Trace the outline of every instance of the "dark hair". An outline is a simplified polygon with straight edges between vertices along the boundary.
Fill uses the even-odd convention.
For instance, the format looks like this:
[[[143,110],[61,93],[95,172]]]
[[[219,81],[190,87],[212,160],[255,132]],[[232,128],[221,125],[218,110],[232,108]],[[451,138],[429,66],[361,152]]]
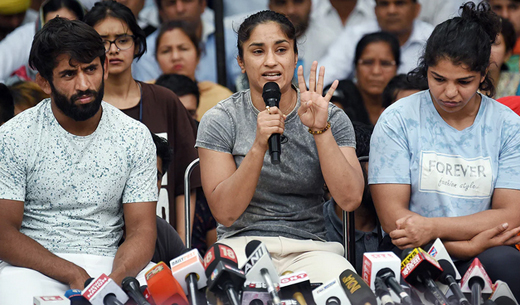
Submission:
[[[502,17],[501,22],[502,27],[500,33],[502,34],[506,49],[506,53],[513,50],[516,43],[517,38],[516,37],[516,33],[513,24],[507,19],[503,18]]]
[[[418,90],[420,91],[428,89],[428,84],[426,78],[421,78],[413,77],[409,75],[405,74],[398,74],[391,79],[385,88],[382,94],[382,105],[385,109],[396,101],[397,95],[400,90]]]
[[[78,20],[83,20],[86,11],[82,4],[76,0],[46,0],[42,5],[41,9],[40,22],[44,23],[49,20],[43,20],[46,14],[57,11],[62,8],[66,8],[75,14]]]
[[[238,37],[237,41],[238,55],[240,59],[243,59],[243,44],[249,39],[252,32],[258,24],[265,24],[269,22],[273,22],[277,23],[282,31],[287,37],[290,40],[294,41],[293,49],[296,54],[298,53],[297,44],[296,34],[296,30],[294,26],[288,18],[282,14],[269,10],[264,10],[251,15],[244,20],[240,26],[237,33]]]
[[[437,25],[426,43],[424,54],[420,60],[419,66],[410,73],[413,77],[423,78],[427,79],[427,71],[429,67],[434,66],[442,59],[447,59],[456,65],[464,64],[468,66],[471,71],[478,72],[485,76],[484,81],[480,84],[479,89],[483,92],[488,92],[488,96],[493,96],[495,92],[494,86],[486,72],[489,65],[491,46],[500,30],[500,19],[490,8],[488,2],[481,2],[477,5],[472,2],[468,2],[461,6],[462,13],[460,17],[455,17]]]
[[[13,98],[9,89],[5,84],[1,83],[0,84],[0,125],[6,122],[11,119],[14,115],[14,103]]]
[[[197,109],[200,101],[200,92],[197,83],[190,78],[184,75],[176,74],[163,74],[156,80],[155,84],[162,86],[169,89],[174,92],[178,96],[182,96],[186,95],[191,94],[195,95],[197,103]]]
[[[166,173],[172,159],[172,151],[167,140],[165,138],[155,135],[157,134],[151,133],[154,142],[156,146],[156,153],[158,158],[161,158],[162,162],[162,165],[161,170],[163,175]]]
[[[94,29],[81,21],[75,20],[69,20],[60,17],[56,17],[45,24],[43,28],[35,34],[30,53],[29,62],[30,66],[39,72],[43,78],[52,83],[53,77],[53,70],[58,64],[57,59],[60,54],[68,54],[73,59],[81,63],[90,63],[99,56],[103,70],[106,56],[102,39]]]
[[[154,54],[157,58],[157,53],[160,41],[160,40],[165,33],[172,30],[177,29],[181,30],[188,37],[195,47],[197,53],[197,57],[200,57],[201,53],[201,47],[199,39],[197,36],[195,30],[197,28],[190,23],[186,21],[175,20],[171,21],[165,23],[160,26],[159,32],[156,39],[155,50],[156,54]]]
[[[125,23],[132,32],[134,37],[134,45],[139,47],[138,53],[134,55],[134,58],[140,59],[147,49],[146,42],[146,37],[144,32],[138,24],[136,18],[130,9],[126,6],[113,0],[103,1],[97,2],[94,6],[85,16],[84,22],[93,27],[98,23],[108,17],[113,17],[118,19]]]
[[[372,43],[381,42],[386,42],[389,46],[391,50],[393,56],[396,63],[396,67],[398,68],[400,64],[400,47],[399,42],[395,35],[383,31],[379,31],[381,32],[376,32],[364,35],[358,42],[356,47],[354,61],[354,65],[357,66],[358,62],[367,46]]]

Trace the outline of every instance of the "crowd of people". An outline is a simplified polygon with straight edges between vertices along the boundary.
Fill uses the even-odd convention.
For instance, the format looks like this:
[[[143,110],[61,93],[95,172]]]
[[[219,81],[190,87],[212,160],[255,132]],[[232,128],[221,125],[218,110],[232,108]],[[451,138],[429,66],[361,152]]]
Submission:
[[[492,280],[504,280],[520,300],[520,252],[513,246],[520,242],[520,123],[518,112],[520,97],[520,0],[488,0],[469,2],[458,0],[292,0],[224,1],[224,37],[216,33],[211,0],[44,0],[9,0],[0,2],[0,252],[0,304],[29,304],[33,295],[12,293],[28,289],[36,295],[61,293],[70,288],[82,289],[86,279],[105,273],[119,283],[126,275],[142,279],[151,262],[168,261],[184,252],[187,232],[202,255],[216,240],[234,249],[240,266],[246,261],[244,247],[252,240],[259,240],[268,248],[278,272],[305,270],[313,282],[324,283],[349,268],[361,272],[362,252],[388,250],[400,254],[403,249],[423,246],[440,237],[462,274],[476,256],[482,261]],[[354,212],[356,232],[356,265],[344,259],[341,224],[342,211]],[[223,39],[227,83],[217,84],[217,39]],[[281,139],[281,163],[271,162],[269,139],[278,133]],[[190,194],[184,194],[184,173],[189,164],[200,157],[200,164],[190,177]],[[275,83],[277,106],[266,106],[265,83]],[[186,232],[185,195],[191,197],[191,228]]]

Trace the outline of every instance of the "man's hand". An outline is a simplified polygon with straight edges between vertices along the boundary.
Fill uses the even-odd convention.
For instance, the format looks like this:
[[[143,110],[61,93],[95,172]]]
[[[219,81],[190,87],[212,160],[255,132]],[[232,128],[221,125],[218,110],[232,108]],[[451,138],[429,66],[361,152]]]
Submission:
[[[85,283],[87,279],[91,278],[91,276],[82,268],[78,266],[76,266],[77,267],[76,269],[72,275],[72,279],[68,283],[71,289],[76,289],[83,290],[85,287]]]
[[[418,215],[410,215],[405,217],[401,218],[396,221],[396,229],[390,232],[389,234],[392,240],[392,243],[401,249],[420,247],[436,238],[435,233],[435,229],[431,219]]]
[[[497,246],[505,246],[514,245],[520,243],[520,236],[517,235],[520,231],[520,227],[518,227],[508,230],[509,226],[508,223],[505,223],[490,229],[484,231],[478,234],[469,241],[470,247],[474,252],[474,256],[475,256],[490,248]]]

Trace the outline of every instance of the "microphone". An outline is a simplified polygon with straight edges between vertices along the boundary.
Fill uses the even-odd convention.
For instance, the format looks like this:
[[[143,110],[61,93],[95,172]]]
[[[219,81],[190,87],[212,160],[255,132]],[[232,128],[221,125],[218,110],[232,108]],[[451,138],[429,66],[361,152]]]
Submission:
[[[219,297],[226,294],[232,305],[239,305],[237,291],[242,287],[245,281],[245,274],[243,270],[238,269],[237,259],[234,251],[226,245],[215,243],[206,253],[204,260],[205,275],[208,279],[207,284],[209,292],[210,291]]]
[[[270,107],[275,107],[273,106],[279,107],[279,103],[281,96],[281,92],[279,86],[276,82],[267,82],[264,86],[262,96],[266,105]],[[281,146],[280,134],[272,134],[268,140],[269,146],[269,153],[271,157],[271,164],[280,164]]]
[[[312,292],[313,298],[317,305],[349,305],[351,304],[344,291],[341,286],[339,278],[338,279],[334,279],[316,288]]]
[[[489,299],[493,301],[498,305],[518,305],[518,303],[516,299],[510,289],[507,283],[503,282],[504,281],[497,280],[493,286],[493,292]]]
[[[144,285],[140,286],[140,291],[148,302],[152,305],[156,305],[156,304],[152,297],[150,291],[149,293],[148,287],[147,285]]]
[[[71,303],[68,299],[63,296],[34,296],[33,299],[33,304],[36,305],[70,305]]]
[[[267,291],[267,286],[263,283],[250,283],[245,285],[242,292],[241,305],[271,305],[271,299],[270,295]]]
[[[420,248],[414,248],[403,260],[401,264],[401,273],[406,282],[417,289],[422,292],[429,291],[435,300],[434,304],[448,304],[447,299],[434,282],[442,273],[442,269],[438,262],[422,249]],[[403,252],[404,255],[407,252]]]
[[[169,305],[177,303],[179,305],[189,305],[187,298],[182,287],[173,276],[170,269],[168,267],[164,262],[160,262],[145,273],[145,278],[147,282],[148,288],[154,300],[157,305]]]
[[[358,274],[351,270],[347,269],[340,274],[340,284],[344,291],[351,304],[377,305],[377,301],[376,297],[370,288],[363,280]]]
[[[86,286],[82,293],[83,297],[89,301],[93,305],[118,305],[123,304],[129,300],[129,298],[123,290],[109,277],[105,274],[101,274],[99,277],[94,280],[90,279],[86,281]]]
[[[123,289],[137,305],[150,305],[150,303],[149,303],[141,292],[139,283],[136,278],[132,277],[128,277],[124,278],[122,282],[122,287]]]
[[[281,298],[286,299],[294,299],[301,305],[314,304],[314,301],[312,299],[312,290],[307,272],[301,271],[294,273],[291,272],[285,275],[280,277],[280,294]]]
[[[183,288],[185,294],[189,295],[191,304],[198,304],[196,294],[198,289],[201,288],[206,287],[207,279],[204,270],[202,259],[197,249],[193,249],[170,261],[171,270],[173,275]]]
[[[70,305],[90,305],[90,304],[81,294],[81,290],[77,289],[70,289],[65,292],[65,297],[69,299],[70,301]]]
[[[447,260],[452,266],[453,270],[455,271],[455,275],[453,276],[455,280],[460,280],[461,276],[456,267],[451,257],[442,242],[439,238],[437,238],[428,251],[428,252],[432,257],[438,261],[439,261],[443,259]]]
[[[459,286],[454,277],[455,275],[455,271],[452,265],[448,260],[444,259],[437,260],[438,261],[444,272],[440,275],[439,280],[443,285],[448,285],[456,299],[459,305],[471,305],[467,299],[462,292]]]
[[[375,282],[374,280],[375,288],[375,295],[381,300],[381,304],[384,305],[394,305],[394,302],[393,302],[389,292],[388,288],[384,282],[381,277],[376,277]]]
[[[484,269],[479,259],[475,258],[462,279],[461,284],[461,291],[467,293],[471,293],[471,299],[472,297],[471,305],[482,305],[482,293],[492,293],[492,283],[488,275]]]
[[[247,282],[262,282],[266,284],[268,292],[271,296],[274,305],[280,305],[281,301],[279,297],[274,282],[279,286],[280,279],[271,259],[270,255],[264,244],[257,240],[251,240],[246,246],[246,255],[248,258],[242,269],[245,271]]]
[[[363,265],[362,276],[364,281],[375,291],[375,278],[379,277],[384,281],[385,285],[392,289],[391,295],[396,302],[400,301],[405,305],[411,305],[412,303],[410,296],[406,293],[399,283],[400,279],[400,265],[401,261],[399,257],[392,252],[366,252],[363,256]]]

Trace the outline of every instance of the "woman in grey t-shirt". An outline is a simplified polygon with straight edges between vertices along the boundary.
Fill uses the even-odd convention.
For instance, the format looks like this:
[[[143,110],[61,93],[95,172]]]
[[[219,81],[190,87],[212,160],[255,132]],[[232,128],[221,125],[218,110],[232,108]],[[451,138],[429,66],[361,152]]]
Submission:
[[[325,182],[336,201],[343,209],[352,211],[360,204],[363,188],[363,175],[355,153],[355,138],[351,122],[342,110],[328,102],[337,86],[336,80],[326,95],[322,96],[324,68],[316,81],[317,62],[312,63],[309,83],[310,89],[306,88],[302,67],[297,68],[299,88],[293,87],[292,82],[298,57],[295,30],[291,22],[283,15],[270,11],[262,11],[247,18],[238,30],[238,63],[249,80],[250,90],[242,91],[221,102],[205,114],[201,121],[196,145],[199,149],[200,162],[203,187],[212,212],[219,225],[218,230],[220,241],[234,248],[240,264],[245,262],[244,246],[251,240],[255,239],[263,242],[271,254],[278,272],[303,270],[307,272],[312,282],[325,282],[335,278],[344,270],[354,268],[342,257],[343,251],[340,244],[325,242],[325,230],[322,210],[323,198],[323,186]],[[279,107],[267,107],[262,96],[264,85],[269,82],[275,82],[280,89]],[[270,159],[268,140],[274,134],[281,134],[282,150],[279,164],[273,164]]]

